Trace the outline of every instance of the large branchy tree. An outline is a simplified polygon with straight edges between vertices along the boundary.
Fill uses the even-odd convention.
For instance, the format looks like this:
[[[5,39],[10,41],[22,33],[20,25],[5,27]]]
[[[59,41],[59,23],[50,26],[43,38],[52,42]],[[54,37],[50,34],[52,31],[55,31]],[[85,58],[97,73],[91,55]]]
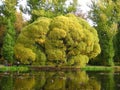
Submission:
[[[75,65],[83,67],[84,66],[88,63],[89,59],[96,57],[100,52],[99,40],[98,38],[97,31],[93,28],[84,20],[80,18],[76,17],[72,14],[68,14],[64,16],[61,15],[53,18],[54,19],[43,17],[42,17],[36,20],[36,21],[22,29],[22,30],[17,40],[15,47],[15,53],[16,59],[20,61],[21,63],[28,64],[32,62],[34,63],[32,64],[45,65]]]
[[[115,37],[117,30],[117,26],[119,18],[119,10],[118,12],[119,3],[120,1],[118,0],[98,0],[98,2],[93,2],[92,4],[92,8],[90,12],[91,18],[93,20],[94,24],[95,27],[98,32],[99,38],[100,39],[101,53],[96,59],[97,59],[98,63],[94,63],[94,64],[109,65],[111,66],[115,64],[114,63],[113,58],[115,54],[114,43],[113,41]]]
[[[21,29],[22,29],[23,25],[23,20],[21,16],[22,15],[16,12],[16,8],[17,4],[19,7],[19,4],[18,4],[20,0],[3,0],[1,5],[0,6],[0,59],[2,60],[6,59],[7,60],[12,63],[14,58],[14,50],[12,48],[13,47],[15,46],[12,44],[10,44],[11,40],[13,41],[11,42],[15,42],[13,37],[14,37],[14,35],[12,36],[9,34],[8,36],[9,31],[10,32],[16,33],[13,30],[15,29],[17,31],[17,35],[19,34]],[[29,6],[25,6],[30,8],[31,9],[25,8],[27,9],[21,10],[25,13],[26,13],[30,12],[28,13],[32,16],[31,18],[31,22],[35,21],[38,17],[44,17],[42,16],[52,18],[56,16],[62,15],[66,15],[64,14],[71,12],[75,12],[76,10],[77,0],[74,0],[69,3],[69,5],[65,3],[69,1],[67,0],[27,0],[27,5]],[[40,54],[37,58],[41,57],[46,59],[46,55],[45,57]],[[9,47],[5,45],[12,45],[12,47],[10,46],[11,48],[7,48]],[[12,59],[12,60],[9,58],[7,57],[11,57]],[[41,52],[39,49],[38,53]],[[38,45],[37,45],[38,47],[40,46]],[[5,50],[9,49],[8,50],[8,51]],[[10,51],[12,52],[9,52]],[[44,59],[43,60],[44,62]]]

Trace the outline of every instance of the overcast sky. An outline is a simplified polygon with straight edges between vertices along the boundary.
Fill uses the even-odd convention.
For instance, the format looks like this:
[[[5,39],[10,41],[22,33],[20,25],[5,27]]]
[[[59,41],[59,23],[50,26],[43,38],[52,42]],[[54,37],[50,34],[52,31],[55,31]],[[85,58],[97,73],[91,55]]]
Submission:
[[[80,8],[84,14],[85,13],[87,16],[88,14],[89,9],[90,11],[90,7],[89,7],[91,3],[91,0],[78,0],[78,3],[81,5]],[[92,27],[93,25],[93,21],[89,19],[87,19],[87,20]],[[96,1],[98,0],[93,0]]]
[[[87,12],[91,9],[87,6],[91,4],[91,0],[78,0],[78,4],[81,6],[79,7],[82,11],[82,12],[87,14]],[[19,0],[20,4],[22,4],[24,7],[26,4],[26,0]],[[27,15],[23,15],[27,18],[24,19],[29,19],[29,16]],[[70,1],[72,0],[67,0]],[[1,1],[3,0],[0,0]],[[1,3],[0,2],[0,4],[1,4]]]
[[[91,0],[78,0],[78,3],[82,6],[80,8],[84,11],[82,12],[86,12],[90,10],[91,9],[87,6],[91,4]]]
[[[82,11],[82,12],[87,14],[87,12],[91,9],[87,6],[91,4],[91,0],[78,0],[78,4],[81,6],[79,7]],[[24,4],[22,3],[27,4],[25,2],[27,1],[25,0],[20,0],[20,4]],[[67,1],[72,1],[70,0],[69,0]],[[27,17],[28,19],[28,16]]]
[[[90,8],[86,5],[90,5],[91,1],[92,0],[78,0],[78,2],[81,6],[81,9],[85,12],[87,12],[89,9]],[[26,5],[26,0],[19,0],[20,4],[25,5]],[[5,1],[4,0],[0,0],[0,4],[1,6],[1,1]],[[70,1],[72,0],[67,0]]]

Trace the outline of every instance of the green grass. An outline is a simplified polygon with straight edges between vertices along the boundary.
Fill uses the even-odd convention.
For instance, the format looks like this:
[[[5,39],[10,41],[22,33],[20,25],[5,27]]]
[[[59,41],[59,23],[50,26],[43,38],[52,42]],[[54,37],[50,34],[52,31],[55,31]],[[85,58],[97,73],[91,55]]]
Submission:
[[[30,69],[26,66],[0,66],[0,70],[1,72],[8,71],[17,71],[21,72],[28,71]]]
[[[111,71],[115,69],[113,67],[103,66],[87,66],[80,69],[83,69],[81,70],[90,71]]]

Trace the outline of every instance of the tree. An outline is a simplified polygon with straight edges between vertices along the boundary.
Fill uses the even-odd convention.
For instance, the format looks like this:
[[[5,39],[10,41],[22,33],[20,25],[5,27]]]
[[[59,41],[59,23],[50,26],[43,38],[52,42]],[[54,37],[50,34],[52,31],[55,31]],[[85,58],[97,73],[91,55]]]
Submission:
[[[1,18],[5,18],[2,20],[5,21],[6,25],[8,23],[6,23],[8,19],[11,19],[11,22],[15,22],[15,14],[16,10],[15,6],[17,5],[17,1],[15,0],[5,0],[4,2],[3,0],[3,5],[1,6],[2,10],[1,9],[2,12],[1,13],[3,17]]]
[[[88,64],[89,59],[96,57],[100,52],[100,49],[98,36],[96,30],[89,25],[86,21],[73,15],[74,14],[68,14],[64,16],[61,15],[56,17],[55,17],[51,19],[51,18],[42,17],[38,19],[34,22],[22,29],[22,30],[19,36],[18,37],[15,47],[15,53],[16,59],[17,59],[23,63],[28,63],[29,65],[30,61],[32,61],[41,65],[71,65],[76,65],[82,67],[86,65],[87,62]]]
[[[0,25],[0,59],[1,57],[1,50],[3,42],[3,40],[5,29],[5,25]]]
[[[120,60],[120,55],[119,57],[120,53],[120,45],[119,47],[120,43],[120,37],[119,39],[120,33],[120,25],[118,21],[118,29],[115,39],[115,54],[114,58],[115,62],[119,62]]]
[[[14,27],[14,26],[13,22],[14,24],[15,20],[15,13],[16,9],[15,8],[17,1],[15,0],[4,0],[0,1],[3,3],[0,5],[0,53],[2,49],[1,49],[3,45],[3,40],[4,36],[5,36],[6,39],[6,37],[9,38],[7,37],[12,38],[7,34],[5,35],[5,32],[8,32],[5,30],[7,30],[9,26],[8,26],[9,21],[8,23],[9,20],[7,19],[11,19],[10,20],[11,25],[13,25],[13,26],[11,26],[9,27]],[[4,42],[8,42],[6,41],[4,41]],[[1,52],[0,54],[1,56]]]
[[[90,12],[90,17],[93,21],[94,22],[94,26],[98,32],[99,40],[100,38],[101,54],[96,58],[98,61],[98,63],[96,64],[107,65],[113,66],[114,64],[113,58],[115,53],[115,51],[113,41],[116,34],[117,28],[117,23],[118,17],[117,19],[118,13],[115,8],[116,6],[116,4],[117,0],[115,1],[111,0],[107,1],[109,0],[99,0],[97,3],[93,1],[92,4],[91,8],[92,8]]]
[[[117,35],[116,33],[114,44],[115,42],[115,52],[114,61],[119,63],[120,59],[120,45],[119,47],[120,43],[120,8],[119,10],[120,4],[119,5],[120,1],[118,0],[114,0],[115,4],[115,9],[117,14],[115,18],[116,18],[118,23],[117,28]]]
[[[67,6],[66,4],[67,0],[27,0],[27,4],[30,8],[25,7],[27,8],[22,8],[22,6],[20,6],[22,11],[25,13],[29,13],[31,16],[31,22],[35,21],[38,17],[42,16],[47,17],[51,17],[49,18],[57,16],[62,14],[63,15],[67,13],[74,12],[76,11],[77,4],[77,0],[72,0],[72,2]]]
[[[16,32],[19,34],[21,31],[21,30],[23,27],[25,23],[23,17],[22,18],[22,13],[20,12],[16,12],[15,15],[16,15],[15,26],[14,24]]]
[[[6,60],[10,63],[12,64],[14,60],[14,51],[15,37],[15,32],[14,28],[12,24],[13,24],[9,18],[8,21],[8,25],[4,39],[2,49],[2,55],[4,58]]]

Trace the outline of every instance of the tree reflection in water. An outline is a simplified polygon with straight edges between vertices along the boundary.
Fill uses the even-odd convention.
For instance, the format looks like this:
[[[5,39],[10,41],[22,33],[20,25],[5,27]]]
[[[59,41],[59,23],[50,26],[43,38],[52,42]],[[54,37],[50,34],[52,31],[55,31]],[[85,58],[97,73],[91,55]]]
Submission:
[[[79,71],[75,72],[67,72],[65,73],[61,72],[57,72],[50,76],[51,77],[45,78],[47,79],[46,83],[44,87],[44,90],[102,90],[100,89],[101,87],[99,82],[98,82],[94,79],[95,80],[89,79],[89,78],[85,71]],[[49,76],[48,73],[47,75]]]
[[[99,81],[97,79],[93,78],[89,78],[89,77],[86,73],[85,71],[73,71],[75,72],[68,71],[64,72],[62,71],[50,72],[46,72],[42,71],[40,72],[35,72],[25,73],[21,73],[18,75],[14,73],[13,75],[13,73],[7,76],[4,76],[6,75],[0,77],[1,78],[0,81],[0,90],[101,90],[101,85]]]
[[[33,90],[33,88],[35,84],[35,80],[34,76],[28,75],[30,74],[24,74],[26,75],[19,76],[15,78],[14,83],[14,90]]]
[[[13,74],[8,75],[7,73],[4,77],[3,75],[1,76],[0,77],[0,90],[14,90],[13,87]]]

